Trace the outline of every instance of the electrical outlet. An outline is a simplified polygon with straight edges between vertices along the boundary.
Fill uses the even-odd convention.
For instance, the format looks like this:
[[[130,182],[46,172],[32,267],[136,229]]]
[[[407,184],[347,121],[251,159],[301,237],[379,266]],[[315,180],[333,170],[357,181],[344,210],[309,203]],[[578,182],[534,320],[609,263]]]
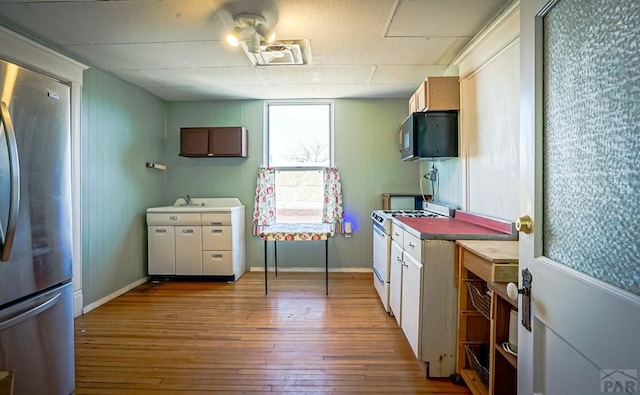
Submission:
[[[437,179],[437,170],[433,169],[432,169],[422,176],[426,179],[432,181],[436,181]]]

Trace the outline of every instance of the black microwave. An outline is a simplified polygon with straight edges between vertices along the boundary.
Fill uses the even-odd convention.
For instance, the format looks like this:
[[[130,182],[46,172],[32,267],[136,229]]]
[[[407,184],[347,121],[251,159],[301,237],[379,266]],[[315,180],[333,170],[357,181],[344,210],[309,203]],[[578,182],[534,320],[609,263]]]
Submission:
[[[458,111],[429,111],[427,112],[415,112],[409,115],[403,122],[401,127],[402,137],[402,147],[401,160],[414,160],[422,158],[436,158],[441,160],[449,158],[458,157]]]

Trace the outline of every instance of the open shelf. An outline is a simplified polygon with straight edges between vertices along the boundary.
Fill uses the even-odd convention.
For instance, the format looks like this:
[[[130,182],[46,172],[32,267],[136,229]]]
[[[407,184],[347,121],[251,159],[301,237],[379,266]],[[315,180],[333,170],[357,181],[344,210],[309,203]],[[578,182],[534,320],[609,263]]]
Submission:
[[[462,369],[460,373],[465,382],[473,394],[486,395],[488,394],[488,388],[482,381],[475,371],[471,369]]]
[[[501,354],[516,370],[518,366],[517,357],[514,356],[505,351],[502,345],[497,343],[494,346],[495,350],[500,354]]]
[[[501,344],[509,339],[509,323],[512,310],[518,310],[517,302],[508,298],[506,291],[506,281],[517,281],[517,264],[518,254],[517,241],[484,241],[480,242],[458,240],[457,258],[458,278],[458,323],[457,372],[467,385],[473,394],[510,395],[517,393],[517,357],[504,350]],[[489,345],[489,365],[487,370],[479,369],[477,362],[486,357],[485,350],[476,350],[477,354],[470,350],[469,345],[482,343]],[[512,277],[498,276],[495,273],[507,273],[506,268],[516,274]],[[484,380],[478,374],[478,370],[485,376]]]

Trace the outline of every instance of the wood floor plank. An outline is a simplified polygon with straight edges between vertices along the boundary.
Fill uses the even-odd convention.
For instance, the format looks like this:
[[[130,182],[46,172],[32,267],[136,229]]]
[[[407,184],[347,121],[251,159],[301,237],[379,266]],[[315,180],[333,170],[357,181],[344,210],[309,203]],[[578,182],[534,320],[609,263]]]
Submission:
[[[289,394],[364,393],[387,394],[469,394],[467,387],[454,385],[450,379],[427,379],[396,321],[383,310],[372,283],[371,273],[330,273],[329,295],[324,294],[324,273],[269,273],[269,295],[264,294],[263,273],[249,272],[235,283],[186,282],[148,282],[75,320],[76,374],[76,395],[110,394],[142,395],[155,394]]]

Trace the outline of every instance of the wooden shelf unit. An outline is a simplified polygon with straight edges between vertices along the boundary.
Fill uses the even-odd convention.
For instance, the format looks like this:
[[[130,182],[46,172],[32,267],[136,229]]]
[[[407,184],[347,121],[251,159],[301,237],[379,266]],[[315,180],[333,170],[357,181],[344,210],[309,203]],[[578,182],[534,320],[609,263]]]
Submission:
[[[517,390],[517,358],[504,350],[502,344],[509,339],[509,321],[511,309],[517,310],[517,303],[508,298],[506,291],[506,282],[517,282],[518,270],[518,241],[470,240],[458,240],[456,254],[458,290],[458,338],[456,371],[467,385],[473,394],[515,394]],[[487,345],[489,354],[488,383],[483,382],[478,374],[472,369],[466,353],[466,345],[483,343]],[[473,301],[467,285],[469,281],[486,283],[485,301],[490,298],[488,317],[474,307]]]

